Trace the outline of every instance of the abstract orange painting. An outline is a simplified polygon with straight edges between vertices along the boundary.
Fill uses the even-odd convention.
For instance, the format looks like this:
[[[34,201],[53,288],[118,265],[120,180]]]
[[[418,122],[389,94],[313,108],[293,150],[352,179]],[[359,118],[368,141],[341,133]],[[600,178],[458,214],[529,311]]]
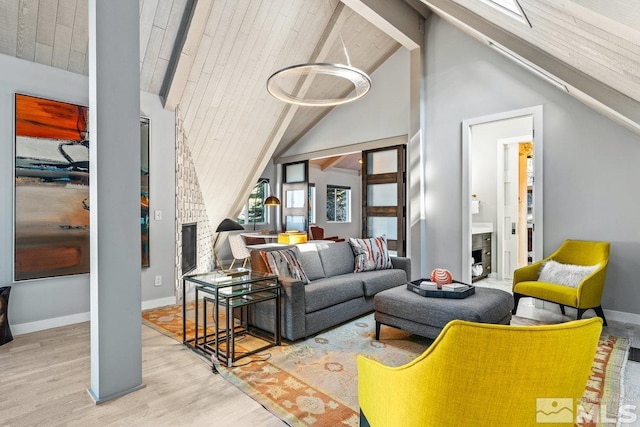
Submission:
[[[14,277],[15,281],[86,273],[89,273],[89,148],[87,107],[19,94],[15,94],[15,232]]]

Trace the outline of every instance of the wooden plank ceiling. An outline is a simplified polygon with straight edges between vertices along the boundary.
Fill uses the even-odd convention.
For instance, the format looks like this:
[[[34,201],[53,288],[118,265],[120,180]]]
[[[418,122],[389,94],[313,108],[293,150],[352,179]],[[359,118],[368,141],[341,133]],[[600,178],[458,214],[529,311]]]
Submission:
[[[306,62],[344,62],[343,40],[353,65],[371,73],[399,48],[399,44],[369,22],[337,0],[140,0],[140,73],[141,90],[162,96],[168,109],[176,108],[184,124],[211,222],[215,225],[221,218],[234,215],[274,152],[281,153],[309,130],[329,112],[328,108],[292,107],[270,97],[265,88],[267,77],[280,68]],[[626,114],[640,104],[640,3],[636,0],[518,0],[532,27],[517,21],[479,0],[366,0],[367,4],[389,7],[404,1],[426,17],[432,10],[453,22],[464,23],[478,39],[498,28],[514,43],[525,46],[594,81],[624,104]],[[87,0],[0,0],[0,53],[86,75],[88,37]],[[300,86],[301,92],[312,95],[323,94],[328,88],[306,84]]]

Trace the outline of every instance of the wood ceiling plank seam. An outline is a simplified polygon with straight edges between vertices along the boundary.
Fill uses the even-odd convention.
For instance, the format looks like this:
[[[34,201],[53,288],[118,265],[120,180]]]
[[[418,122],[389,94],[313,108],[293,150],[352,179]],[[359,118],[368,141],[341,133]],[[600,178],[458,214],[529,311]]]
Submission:
[[[618,55],[602,46],[583,37],[573,41],[570,37],[565,37],[562,43],[558,41],[563,33],[550,23],[546,31],[550,36],[546,42],[547,52],[561,59],[570,65],[590,76],[604,82],[615,89],[625,93],[630,89],[635,93],[634,98],[638,100],[639,88],[627,88],[621,86],[620,81],[615,78],[616,75],[624,80],[624,76],[633,76],[640,77],[639,73],[638,62],[631,64],[625,63],[625,57]],[[629,53],[628,61],[633,61]]]
[[[180,109],[181,113],[182,127],[184,132],[188,137],[188,129],[184,127],[184,117],[185,113],[184,112],[194,94],[197,83],[194,81],[186,81],[185,87],[183,91],[182,98],[186,104],[182,104],[183,101],[178,105]]]
[[[16,48],[15,56],[26,60],[35,61],[35,43],[37,27],[38,7],[38,0],[24,0],[15,7],[18,9],[18,18],[16,22],[17,27],[15,48]],[[11,12],[4,10],[8,16],[11,16]],[[0,17],[0,26],[4,24]],[[13,26],[8,26],[9,30]]]
[[[213,42],[213,38],[208,35],[204,34],[201,38],[193,58],[192,66],[191,66],[187,80],[196,83],[200,75],[203,71],[205,61],[209,51]]]
[[[166,30],[169,24],[170,17],[173,12],[174,14],[176,10],[184,11],[184,6],[178,4],[172,0],[160,0],[157,4],[156,10],[154,16],[153,25]]]
[[[140,22],[139,26],[140,36],[140,61],[142,61],[145,56],[147,47],[152,30],[155,13],[157,8],[158,0],[145,0],[142,11],[140,15]]]
[[[74,25],[71,46],[71,50],[84,54],[86,58],[88,54],[88,1],[82,0],[77,2],[74,20]]]
[[[213,2],[203,33],[215,39],[218,30],[220,26],[220,22],[224,22],[223,17],[227,22],[230,20],[230,16],[234,13],[234,9],[236,6],[235,2],[227,0],[217,0]]]
[[[36,42],[45,45],[50,46],[53,48],[55,36],[55,26],[56,24],[55,19],[50,18],[57,16],[57,10],[58,4],[57,0],[49,0],[47,1],[40,1],[38,9],[38,25],[36,33]]]
[[[217,122],[215,118],[211,119],[211,117],[207,117],[208,120],[210,124],[210,128],[214,128],[215,129],[217,128],[219,123],[222,119],[222,116],[218,116],[220,117]],[[210,114],[215,114],[219,113],[219,109],[215,108],[214,108],[210,110]],[[213,98],[213,104],[218,106],[219,102],[217,99],[215,95]],[[276,22],[283,22],[284,20],[282,16],[283,15],[278,15],[278,20],[277,18]],[[201,155],[207,156],[206,152],[204,153],[198,153]],[[267,24],[269,24],[268,21]]]
[[[143,66],[140,75],[140,85],[143,90],[147,92],[154,72],[165,33],[166,32],[162,29],[153,25],[152,28],[143,62]]]
[[[250,38],[248,38],[241,51],[238,48],[238,54],[239,60],[235,59],[229,62],[237,64],[232,72],[223,73],[237,77],[231,80],[231,85],[226,85],[223,92],[227,94],[226,98],[232,97],[233,106],[241,107],[238,102],[249,102],[249,93],[251,86],[246,83],[251,80],[249,76],[256,70],[247,66],[248,62],[251,57],[249,50],[254,49],[260,49],[265,40],[264,38],[258,39],[259,31],[254,31]],[[235,110],[230,112],[229,109],[225,109],[225,113],[232,116],[231,120],[225,120],[222,122],[229,123],[227,127],[234,125],[240,120],[240,114],[235,114],[235,120],[233,117]],[[219,110],[215,104],[214,108],[210,108],[209,111],[215,111],[215,114],[218,114]],[[208,119],[210,126],[214,126],[214,121],[209,115]],[[237,90],[242,90],[241,96],[236,95]],[[208,128],[207,133],[212,131]],[[226,104],[222,100],[220,103]],[[238,71],[241,74],[238,76]]]
[[[243,19],[239,29],[240,33],[244,34],[249,39],[251,31],[249,29],[253,28],[254,23],[257,17],[260,10],[262,4],[262,0],[252,0]]]
[[[88,50],[88,30],[78,28],[74,28],[73,30],[71,42],[71,50],[82,54],[87,56]]]
[[[623,47],[626,51],[638,53],[640,49],[640,43],[635,43],[631,40],[610,32],[602,28],[587,21],[575,18],[570,20],[565,19],[561,19],[560,12],[555,15],[535,8],[531,15],[537,19],[544,20],[544,22],[551,23],[562,29],[569,31],[574,34],[583,36],[593,41],[602,40],[603,46],[606,46],[607,41],[610,45],[610,49]],[[544,25],[539,32],[541,38],[545,38]]]
[[[18,26],[19,9],[18,4],[15,0],[0,0],[0,10],[4,11],[0,15],[0,53],[12,56],[16,55],[17,48]]]
[[[88,32],[89,25],[88,16],[88,0],[79,0],[76,4],[74,20],[74,30],[80,29],[84,30]]]
[[[149,93],[158,94],[161,89],[169,65],[169,61],[165,59],[159,57],[157,61],[149,87]]]
[[[551,9],[556,12],[561,8],[565,15],[572,17],[576,17],[583,22],[587,22],[610,33],[615,34],[624,39],[635,40],[635,44],[640,44],[640,27],[637,22],[640,22],[640,4],[635,0],[631,0],[634,7],[623,6],[621,0],[617,0],[614,2],[592,2],[582,0],[578,1],[563,2],[551,1],[543,1],[531,4],[534,7]],[[616,17],[608,16],[608,13],[613,11],[625,11],[616,15]],[[608,3],[610,7],[603,7],[598,3]],[[595,5],[598,10],[593,9]]]
[[[164,59],[168,61],[170,60],[176,47],[176,41],[177,41],[183,18],[185,11],[184,7],[181,8],[179,2],[173,2],[173,6],[170,10],[169,17],[165,29],[165,35],[161,49],[159,54],[160,58]]]
[[[69,56],[69,62],[68,71],[78,74],[84,74],[84,70],[86,59],[86,55],[77,51],[71,50]]]
[[[238,6],[230,24],[229,28],[225,34],[223,43],[220,48],[220,51],[216,58],[216,64],[225,65],[230,58],[234,56],[234,49],[238,44],[243,45],[244,41],[246,41],[246,36],[240,33],[240,29],[245,18],[250,8],[250,0],[239,0]],[[241,41],[243,43],[237,43]]]
[[[51,66],[52,59],[53,55],[53,46],[37,42],[36,41],[35,58],[35,62],[41,64]]]
[[[55,38],[54,40],[52,62],[52,66],[65,70],[68,70],[70,48],[72,35],[72,28],[66,26],[61,24],[56,24]]]
[[[70,28],[74,27],[75,14],[76,6],[76,0],[58,0],[58,5],[56,19],[56,23],[63,25]],[[83,1],[89,1],[87,0],[80,0]]]
[[[215,29],[214,33],[207,33],[213,36],[213,42],[209,52],[207,52],[207,57],[205,61],[204,68],[205,72],[211,73],[215,65],[220,62],[218,60],[218,55],[223,54],[223,44],[234,36],[233,31],[232,24],[237,22],[237,10],[240,4],[236,2],[227,2],[221,15],[218,24]]]
[[[189,105],[185,107],[184,114],[184,127],[189,130],[190,136],[194,137],[191,133],[191,128],[193,120],[196,116],[196,112],[200,103],[206,87],[208,74],[203,72],[197,82],[196,87],[190,99]]]
[[[326,24],[333,12],[334,8],[325,1],[312,1],[307,0],[303,2],[300,2],[300,6],[296,17],[292,22],[290,29],[299,34],[304,34],[308,29],[312,27],[311,23],[324,22]]]

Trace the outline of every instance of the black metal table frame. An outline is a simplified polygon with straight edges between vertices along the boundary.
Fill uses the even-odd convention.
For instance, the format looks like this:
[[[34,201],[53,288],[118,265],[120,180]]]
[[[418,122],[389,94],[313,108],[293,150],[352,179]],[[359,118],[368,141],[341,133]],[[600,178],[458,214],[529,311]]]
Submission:
[[[193,338],[186,339],[186,286],[187,278],[183,278],[183,343],[191,348],[216,357],[219,361],[231,367],[236,360],[262,351],[275,345],[281,345],[281,286],[276,276],[259,279],[254,279],[247,283],[229,283],[228,285],[208,286],[193,282],[195,286],[195,332]],[[248,324],[248,306],[271,300],[275,300],[275,314],[273,340],[251,330]],[[244,352],[236,358],[235,343],[236,336],[245,334],[253,336],[268,343],[258,348]],[[215,330],[213,334],[207,333],[207,303],[212,303],[214,307]],[[203,326],[204,335],[200,337],[198,332],[199,328],[199,292],[203,292],[213,297],[203,297],[203,313],[204,317]],[[226,309],[225,326],[222,330],[219,326],[219,305],[223,305]],[[221,294],[220,289],[240,288],[240,292],[232,291],[230,295]],[[263,282],[272,280],[274,284],[253,289],[251,285],[258,285]],[[235,325],[235,309],[240,309],[240,325]],[[220,347],[224,343],[224,352]]]

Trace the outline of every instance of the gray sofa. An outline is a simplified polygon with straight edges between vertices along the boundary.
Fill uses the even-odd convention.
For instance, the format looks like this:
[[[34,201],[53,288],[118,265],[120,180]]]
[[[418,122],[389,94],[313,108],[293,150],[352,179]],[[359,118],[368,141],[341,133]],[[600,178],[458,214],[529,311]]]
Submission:
[[[283,338],[290,340],[296,340],[307,337],[351,319],[373,311],[374,295],[381,291],[405,284],[411,277],[411,268],[410,259],[402,257],[391,257],[394,269],[369,271],[354,273],[355,258],[349,242],[337,242],[333,243],[309,243],[296,246],[301,264],[309,279],[308,285],[286,277],[279,277],[283,285],[281,319],[281,330]],[[273,315],[275,307],[272,301],[254,305],[250,316],[250,324],[273,333]],[[251,269],[258,271],[268,271],[260,251],[254,250],[251,254]],[[270,248],[265,250],[277,250],[283,248]]]

